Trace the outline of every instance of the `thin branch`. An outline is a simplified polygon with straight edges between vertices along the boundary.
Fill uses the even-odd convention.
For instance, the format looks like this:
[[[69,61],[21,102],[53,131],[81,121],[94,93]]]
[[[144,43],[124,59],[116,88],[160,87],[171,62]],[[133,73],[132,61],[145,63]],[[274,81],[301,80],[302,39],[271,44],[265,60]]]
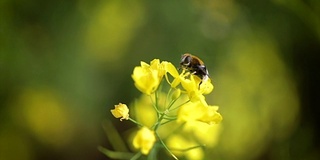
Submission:
[[[170,150],[163,141],[160,137],[157,132],[155,132],[160,142],[163,146],[175,160],[179,160],[178,159]]]

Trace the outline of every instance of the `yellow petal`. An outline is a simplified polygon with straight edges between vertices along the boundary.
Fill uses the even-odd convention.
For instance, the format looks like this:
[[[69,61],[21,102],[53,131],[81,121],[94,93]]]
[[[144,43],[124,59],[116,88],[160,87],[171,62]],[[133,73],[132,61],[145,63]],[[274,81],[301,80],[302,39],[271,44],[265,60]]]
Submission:
[[[218,108],[217,106],[204,106],[202,109],[203,115],[196,120],[198,120],[202,122],[204,122],[210,125],[213,124],[217,124],[221,122],[222,121],[222,117],[220,113],[217,112]]]
[[[134,68],[133,72],[132,77],[135,83],[134,83],[138,90],[139,90],[143,93],[150,95],[151,94],[156,90],[160,83],[162,77],[159,77],[159,72],[160,71],[151,69],[149,65],[143,62],[141,62],[141,66],[138,66]]]
[[[179,77],[179,74],[176,68],[172,63],[168,62],[164,62],[164,67],[166,72],[167,72],[175,78]]]
[[[207,103],[203,103],[200,101],[196,101],[198,102],[191,102],[184,105],[179,108],[178,115],[178,121],[186,121],[184,122],[193,121],[198,121],[203,122],[209,124],[217,124],[221,122],[222,120],[222,116],[217,112],[218,108],[217,106],[209,106],[205,104]]]
[[[153,146],[156,140],[156,138],[154,134],[154,131],[152,131],[146,127],[142,127],[136,134],[133,140],[133,145],[136,149],[140,149],[140,150],[142,154],[147,155],[149,153]]]

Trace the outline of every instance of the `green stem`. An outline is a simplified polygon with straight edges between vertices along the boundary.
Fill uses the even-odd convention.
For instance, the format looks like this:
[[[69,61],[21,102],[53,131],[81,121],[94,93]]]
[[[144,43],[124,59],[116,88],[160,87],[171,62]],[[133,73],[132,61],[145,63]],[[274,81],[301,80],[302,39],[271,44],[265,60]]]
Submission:
[[[140,123],[129,117],[129,120],[138,125],[141,127],[145,126],[144,125]]]
[[[98,146],[98,150],[102,153],[108,157],[112,159],[128,159],[133,156],[133,154],[129,152],[119,152],[110,150],[101,146]]]
[[[141,157],[142,154],[143,153],[139,152],[137,153],[131,158],[129,159],[132,160],[136,160]]]
[[[170,120],[169,120],[160,124],[161,125],[163,125],[176,120],[177,119],[172,119]]]
[[[158,93],[159,95],[158,91],[159,87],[155,92],[155,105],[158,111],[159,104],[158,106],[158,95],[159,97]]]
[[[184,152],[194,149],[198,148],[202,148],[206,146],[207,145],[203,144],[201,145],[195,146],[184,149],[177,149],[171,148],[171,150],[180,151],[180,152]]]
[[[171,109],[170,111],[172,111],[179,108],[180,107],[185,104],[191,101],[189,100],[181,104],[176,107]]]
[[[167,103],[167,99],[168,100],[172,90],[171,86],[168,92],[165,100],[165,105]]]
[[[157,118],[159,118],[159,116],[160,112],[155,104],[156,103],[158,102],[154,102],[151,95],[149,96],[152,103],[152,105],[156,111],[157,113]]]
[[[165,115],[167,116],[162,119],[169,120],[176,120],[177,118],[177,116],[171,116]]]
[[[163,146],[175,160],[179,160],[178,159],[170,150],[163,141],[160,137],[157,132],[155,132],[157,137],[158,137],[158,138],[160,142]]]
[[[171,101],[168,107],[168,110],[170,110],[170,109],[173,105],[178,99],[179,97],[178,98]]]
[[[165,113],[162,113],[158,119],[158,120],[154,127],[154,131],[156,131],[161,123],[162,119],[163,120]]]

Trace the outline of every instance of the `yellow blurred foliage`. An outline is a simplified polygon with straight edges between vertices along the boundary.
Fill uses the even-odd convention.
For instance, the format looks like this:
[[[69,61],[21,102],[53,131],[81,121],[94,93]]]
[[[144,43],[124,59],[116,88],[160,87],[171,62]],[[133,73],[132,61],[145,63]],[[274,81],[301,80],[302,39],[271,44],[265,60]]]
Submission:
[[[167,145],[171,148],[172,148],[174,154],[178,156],[183,156],[183,154],[186,158],[191,160],[196,159],[203,159],[204,155],[204,154],[201,148],[192,149],[187,151],[181,152],[183,151],[175,151],[175,149],[182,149],[192,147],[199,145],[194,141],[191,139],[189,139],[180,135],[174,135],[170,137],[169,137],[167,141],[168,143]]]
[[[259,154],[268,144],[270,140],[278,140],[286,138],[293,130],[297,121],[299,109],[299,100],[293,79],[291,79],[289,72],[279,56],[279,52],[276,45],[270,36],[263,32],[258,32],[246,39],[236,39],[230,46],[230,55],[227,56],[225,61],[220,63],[213,79],[216,83],[215,101],[220,107],[220,111],[224,116],[224,130],[221,137],[221,150],[229,159],[238,158],[250,159]],[[240,34],[238,37],[241,38]]]
[[[0,159],[3,160],[17,160],[21,159],[26,160],[30,160],[34,159],[35,155],[34,154],[32,144],[30,139],[29,139],[21,133],[21,131],[9,127],[4,130],[0,131]]]
[[[19,125],[26,129],[37,139],[41,142],[56,148],[62,148],[68,144],[75,133],[74,126],[72,120],[73,115],[68,111],[68,107],[61,100],[55,92],[51,89],[45,88],[47,89],[42,88],[40,89],[26,89],[21,92],[11,107],[11,113],[14,121]]]
[[[97,8],[95,13],[89,18],[91,19],[86,33],[84,36],[85,41],[88,51],[87,53],[94,57],[97,60],[106,61],[110,62],[118,60],[126,50],[131,40],[135,34],[139,26],[143,23],[144,19],[144,8],[142,3],[138,1],[125,1],[111,0],[103,3]]]

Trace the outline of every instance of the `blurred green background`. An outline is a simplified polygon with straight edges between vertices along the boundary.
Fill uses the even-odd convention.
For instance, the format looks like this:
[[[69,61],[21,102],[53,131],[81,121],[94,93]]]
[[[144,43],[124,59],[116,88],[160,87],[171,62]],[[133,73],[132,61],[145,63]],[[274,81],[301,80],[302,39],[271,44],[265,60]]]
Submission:
[[[176,0],[153,1],[93,0],[47,1],[1,0],[0,5],[0,160],[69,159],[109,159],[96,149],[100,145],[113,149],[107,139],[108,130],[104,131],[102,125],[104,121],[112,122],[125,140],[126,131],[135,125],[129,122],[120,122],[111,116],[109,109],[120,102],[129,104],[140,95],[133,85],[131,74],[134,67],[142,61],[148,62],[155,58],[172,62],[178,66],[180,56],[187,51],[198,56],[206,63],[215,87],[213,93],[207,96],[207,101],[212,105],[220,105],[220,112],[224,118],[218,143],[214,148],[207,150],[206,159],[220,159],[224,160],[243,159],[320,159],[319,132],[319,70],[318,66],[320,49],[320,0],[269,0],[263,1],[247,0],[243,1],[225,0]]]

